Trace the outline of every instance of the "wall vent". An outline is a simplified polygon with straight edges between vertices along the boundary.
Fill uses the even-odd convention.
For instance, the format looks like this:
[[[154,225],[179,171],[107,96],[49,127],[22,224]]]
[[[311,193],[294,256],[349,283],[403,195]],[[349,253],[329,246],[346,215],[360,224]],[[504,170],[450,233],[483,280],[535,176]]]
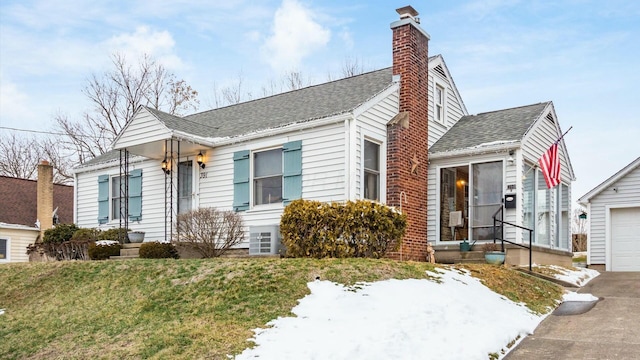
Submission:
[[[546,117],[546,119],[550,121],[551,123],[555,123],[555,121],[553,117],[552,113],[548,113]]]
[[[433,68],[434,71],[440,75],[445,79],[447,79],[447,77],[444,71],[442,66],[441,65],[437,65],[437,66]]]
[[[271,226],[256,226],[250,227],[249,255],[276,255],[280,254],[281,248],[279,225],[273,225]]]

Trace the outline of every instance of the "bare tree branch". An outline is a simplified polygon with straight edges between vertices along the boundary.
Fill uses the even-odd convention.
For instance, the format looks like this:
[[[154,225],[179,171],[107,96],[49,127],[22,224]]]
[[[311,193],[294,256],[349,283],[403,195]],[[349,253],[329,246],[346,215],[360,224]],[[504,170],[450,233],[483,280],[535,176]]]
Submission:
[[[67,135],[62,144],[65,150],[75,152],[77,160],[81,163],[108,151],[111,144],[138,109],[142,105],[179,115],[191,110],[196,111],[199,104],[197,92],[183,80],[179,80],[149,56],[145,55],[139,59],[135,66],[131,65],[123,55],[115,53],[112,58],[113,69],[100,75],[92,74],[82,92],[87,98],[91,105],[80,120],[71,120],[65,115],[58,115],[54,118],[60,130]]]

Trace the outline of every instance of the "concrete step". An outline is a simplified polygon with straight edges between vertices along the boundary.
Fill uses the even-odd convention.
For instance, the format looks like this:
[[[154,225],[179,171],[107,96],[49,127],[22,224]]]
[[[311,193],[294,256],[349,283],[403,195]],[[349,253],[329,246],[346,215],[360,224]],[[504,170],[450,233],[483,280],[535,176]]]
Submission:
[[[127,244],[122,244],[122,248],[125,249],[139,249],[141,247],[142,243],[125,243]]]
[[[133,259],[137,259],[140,257],[136,255],[137,256],[112,256],[111,255],[110,260],[124,260]]]
[[[128,248],[124,248],[120,250],[120,256],[139,256],[139,248],[132,248],[126,249]]]

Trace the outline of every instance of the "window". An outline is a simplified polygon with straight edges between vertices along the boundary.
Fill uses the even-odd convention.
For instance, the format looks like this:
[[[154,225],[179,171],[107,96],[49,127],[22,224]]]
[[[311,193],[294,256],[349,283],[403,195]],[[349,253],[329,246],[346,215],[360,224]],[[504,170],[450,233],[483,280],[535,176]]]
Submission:
[[[280,202],[285,206],[291,201],[302,198],[302,141],[298,140],[282,144],[282,148],[257,151],[244,150],[233,152],[233,208],[235,212],[250,210],[250,204],[257,205],[276,203]],[[250,199],[253,193],[253,201]]]
[[[441,86],[436,84],[435,89],[435,118],[437,122],[444,123],[444,107],[445,89]]]
[[[254,170],[253,174],[254,192],[254,205],[258,205],[282,202],[283,178],[283,163],[283,152],[281,148],[253,153],[253,160]]]
[[[128,179],[128,216],[130,221],[141,221],[142,199],[142,170],[136,169],[131,171],[126,178],[118,176],[102,175],[98,176],[98,224],[105,224],[112,220],[117,220],[121,218],[120,208],[123,202],[126,198],[121,195],[126,192],[121,193],[120,189],[121,183],[124,179]]]
[[[550,214],[551,208],[551,190],[547,188],[542,171],[536,171],[537,175],[536,209],[536,216],[537,220],[535,229],[536,231],[536,243],[540,245],[550,245],[551,237],[551,218]]]
[[[120,219],[121,211],[121,202],[123,198],[121,192],[120,186],[121,186],[121,176],[116,176],[111,178],[111,219],[116,220]],[[121,190],[124,192],[124,188]]]
[[[440,174],[440,241],[457,241],[469,238],[468,220],[469,192],[469,165],[464,166],[445,168],[441,169]]]
[[[0,261],[7,261],[8,259],[8,250],[9,252],[8,245],[8,240],[6,239],[0,239]]]
[[[536,173],[533,166],[527,163],[524,168],[523,180],[523,198],[522,202],[523,208],[523,226],[530,229],[535,229],[535,195],[536,191],[535,186],[535,175]],[[528,235],[523,239],[528,241]]]
[[[366,140],[364,142],[364,198],[372,200],[379,200],[380,196],[380,145],[370,141]]]

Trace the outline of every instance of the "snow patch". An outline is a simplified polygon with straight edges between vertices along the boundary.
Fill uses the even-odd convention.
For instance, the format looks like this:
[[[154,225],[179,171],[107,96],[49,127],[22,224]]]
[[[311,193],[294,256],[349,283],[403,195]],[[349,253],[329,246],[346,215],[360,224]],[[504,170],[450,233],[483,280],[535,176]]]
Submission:
[[[599,300],[599,298],[594,296],[594,295],[587,293],[579,293],[568,291],[570,292],[566,292],[563,296],[563,301],[573,301],[586,302],[595,301]]]

